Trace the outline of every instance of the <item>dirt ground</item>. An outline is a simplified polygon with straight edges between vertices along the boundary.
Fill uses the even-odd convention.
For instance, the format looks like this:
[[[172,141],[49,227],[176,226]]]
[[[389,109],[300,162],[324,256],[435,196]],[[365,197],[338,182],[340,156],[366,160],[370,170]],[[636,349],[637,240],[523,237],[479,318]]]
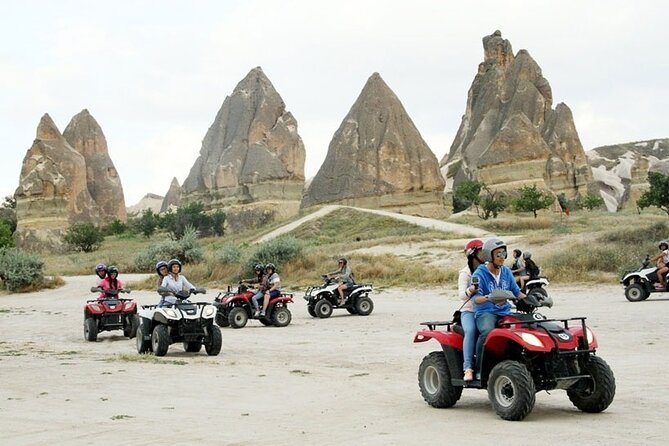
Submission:
[[[572,406],[564,391],[540,392],[533,412],[522,422],[504,422],[494,414],[485,391],[467,390],[453,409],[433,409],[422,400],[417,383],[417,369],[423,356],[439,347],[435,341],[413,345],[413,337],[422,320],[447,319],[458,306],[453,289],[429,290],[377,289],[372,295],[376,309],[368,318],[337,311],[330,319],[313,319],[308,315],[302,292],[296,292],[292,323],[286,328],[264,327],[254,320],[242,329],[223,328],[223,348],[219,356],[185,353],[181,345],[171,345],[168,355],[153,362],[136,361],[135,341],[123,338],[120,332],[102,332],[97,343],[84,342],[82,309],[92,277],[70,277],[62,289],[0,297],[0,427],[2,444],[108,444],[131,445],[139,444],[294,445],[333,445],[504,444],[525,445],[548,444],[663,445],[667,443],[669,387],[666,383],[669,298],[655,294],[643,303],[626,302],[621,286],[549,287],[556,306],[543,312],[550,317],[586,316],[601,345],[597,353],[609,363],[616,377],[617,391],[612,405],[602,414],[583,414]],[[155,292],[133,292],[132,297],[144,304],[157,302]],[[205,299],[212,300],[217,290],[210,290]]]

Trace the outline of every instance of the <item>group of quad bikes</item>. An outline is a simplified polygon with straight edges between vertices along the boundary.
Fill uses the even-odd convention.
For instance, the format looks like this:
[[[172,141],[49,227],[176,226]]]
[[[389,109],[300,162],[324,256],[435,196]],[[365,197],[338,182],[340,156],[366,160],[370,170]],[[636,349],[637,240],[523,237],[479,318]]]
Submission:
[[[99,287],[92,287],[90,292],[105,293],[102,299],[88,300],[84,306],[84,336],[87,341],[96,342],[99,332],[121,330],[126,338],[136,338],[137,353],[152,353],[157,356],[165,356],[171,344],[182,342],[185,352],[198,352],[204,347],[207,354],[214,356],[219,354],[222,347],[222,335],[219,327],[243,328],[250,319],[257,319],[265,326],[286,327],[293,319],[287,304],[293,303],[293,294],[284,293],[270,300],[265,315],[255,317],[251,300],[256,291],[240,282],[236,290],[229,289],[215,298],[213,304],[208,302],[191,302],[191,296],[206,293],[205,289],[194,289],[177,293],[175,297],[175,303],[167,306],[149,305],[138,306],[133,300],[119,297],[121,293],[130,293],[129,290],[104,290]],[[346,290],[344,303],[340,304],[336,281],[324,275],[322,285],[308,288],[305,297],[309,314],[313,317],[328,318],[335,309],[346,309],[350,314],[369,315],[373,309],[373,301],[368,297],[372,289],[372,284],[358,284]]]
[[[432,321],[420,323],[427,328],[419,329],[414,337],[415,344],[435,339],[442,348],[425,356],[419,366],[418,377],[420,391],[425,401],[433,407],[446,408],[454,406],[460,398],[464,389],[486,389],[495,412],[504,420],[522,420],[532,411],[537,391],[565,390],[571,402],[581,411],[595,413],[605,410],[612,403],[615,393],[615,378],[608,364],[596,354],[598,342],[593,332],[587,327],[585,317],[550,319],[538,312],[538,308],[553,305],[544,287],[548,282],[542,278],[526,285],[527,297],[520,302],[509,292],[497,290],[488,298],[495,300],[509,299],[516,304],[516,312],[502,318],[486,338],[479,376],[473,381],[463,381],[463,330],[458,321]],[[119,290],[106,290],[104,300],[88,300],[84,309],[84,334],[87,341],[95,341],[99,332],[121,329],[127,338],[136,338],[137,352],[164,356],[171,344],[181,342],[186,352],[199,352],[203,345],[208,355],[218,355],[222,345],[221,327],[243,328],[250,319],[257,318],[263,325],[285,327],[291,322],[292,316],[287,304],[293,303],[293,294],[283,294],[270,300],[265,316],[254,316],[251,299],[255,291],[240,283],[236,290],[229,289],[216,297],[213,303],[189,301],[191,295],[206,292],[202,288],[177,294],[175,304],[166,308],[148,304],[139,308],[133,300],[118,298]],[[324,274],[322,285],[307,288],[304,298],[311,317],[327,318],[337,309],[344,309],[351,314],[369,315],[375,306],[369,296],[373,286],[362,283],[346,291],[346,302],[340,306],[336,282]],[[627,288],[638,282],[628,278]],[[99,287],[90,290],[100,293]]]

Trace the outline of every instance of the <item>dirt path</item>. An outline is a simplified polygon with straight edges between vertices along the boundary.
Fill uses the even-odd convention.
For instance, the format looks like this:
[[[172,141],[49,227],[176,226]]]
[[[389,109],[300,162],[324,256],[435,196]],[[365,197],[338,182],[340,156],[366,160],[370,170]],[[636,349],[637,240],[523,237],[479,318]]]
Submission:
[[[669,300],[656,298],[640,303],[627,303],[619,286],[550,288],[556,305],[545,313],[553,317],[586,316],[601,345],[598,353],[611,365],[617,379],[617,396],[609,409],[601,414],[582,414],[571,405],[564,391],[540,392],[533,412],[523,422],[503,422],[493,413],[484,391],[466,390],[455,408],[439,410],[424,404],[417,385],[417,368],[423,356],[439,348],[437,343],[412,344],[413,337],[421,321],[448,318],[457,306],[454,290],[420,290],[383,289],[374,291],[375,310],[368,318],[337,313],[329,319],[317,320],[308,316],[301,292],[296,293],[292,323],[286,328],[264,327],[252,320],[243,330],[223,329],[223,350],[218,357],[185,353],[180,345],[171,345],[168,355],[153,362],[139,362],[133,341],[120,337],[120,332],[100,334],[98,343],[88,343],[83,340],[82,308],[92,277],[71,277],[62,289],[0,297],[0,427],[3,444],[20,445],[57,444],[77,445],[102,444],[311,445],[338,445],[499,444],[534,445],[539,442],[551,444],[666,445],[668,387],[662,379],[669,351],[665,340],[669,325]],[[142,304],[157,302],[157,295],[150,292],[134,292],[130,294]],[[214,299],[214,290],[204,297]]]
[[[256,242],[263,242],[272,239],[289,232],[295,229],[304,223],[324,216],[340,208],[348,208],[360,211],[393,218],[430,229],[447,232],[452,232],[463,236],[484,238],[494,236],[484,230],[472,226],[453,223],[441,220],[397,213],[379,210],[335,205],[327,205],[318,210],[295,221],[279,228],[259,238]]]

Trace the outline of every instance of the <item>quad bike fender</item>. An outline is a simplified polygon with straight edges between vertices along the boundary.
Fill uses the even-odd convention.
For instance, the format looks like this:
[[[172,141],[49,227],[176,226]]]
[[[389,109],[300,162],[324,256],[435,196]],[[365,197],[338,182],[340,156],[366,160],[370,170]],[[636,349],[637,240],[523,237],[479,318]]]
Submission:
[[[246,291],[241,293],[229,296],[222,300],[222,303],[225,305],[233,306],[238,303],[248,303],[255,294],[255,292],[250,291]]]
[[[137,311],[137,306],[136,302],[132,301],[125,301],[123,307],[123,312],[128,313],[136,313]]]
[[[529,351],[546,353],[554,349],[555,345],[555,341],[547,333],[536,330],[532,330],[520,328],[511,330],[507,328],[494,328],[487,336],[485,341],[484,348],[486,352],[490,352],[498,356],[503,356],[511,343],[516,344]]]
[[[598,348],[598,342],[596,337],[592,331],[588,328],[586,328],[586,338],[588,342],[588,346],[590,349],[594,349]],[[567,330],[571,333],[575,340],[578,340],[584,336],[583,330],[582,326],[578,325],[579,326],[572,326]]]
[[[92,302],[91,302],[84,305],[84,315],[87,316],[95,316],[103,314],[105,311],[105,309],[103,305],[98,303]]]
[[[440,343],[441,345],[451,347],[460,350],[463,348],[462,344],[463,340],[462,336],[456,332],[450,331],[432,330],[427,329],[423,330],[419,330],[414,337],[414,343],[419,343],[428,341],[433,339]]]

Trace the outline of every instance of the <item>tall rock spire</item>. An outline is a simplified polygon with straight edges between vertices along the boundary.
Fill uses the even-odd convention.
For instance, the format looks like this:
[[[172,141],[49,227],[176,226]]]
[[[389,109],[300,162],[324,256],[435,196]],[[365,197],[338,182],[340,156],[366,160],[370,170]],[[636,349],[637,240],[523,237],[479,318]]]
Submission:
[[[294,201],[296,211],[304,184],[304,171],[305,151],[303,143],[297,132],[297,122],[291,113],[286,111],[284,102],[260,67],[256,67],[237,85],[231,96],[226,98],[213,123],[206,134],[198,157],[182,187],[182,202],[202,201],[208,209],[232,205],[254,203],[271,200]]]
[[[88,110],[85,109],[73,117],[63,133],[64,137],[71,146],[84,157],[86,164],[87,187],[92,197],[99,207],[101,212],[100,219],[102,223],[110,223],[116,219],[125,222],[126,218],[125,200],[120,178],[109,154],[106,139],[100,126]]]
[[[377,72],[370,76],[360,94],[331,140],[326,159],[306,191],[301,204],[303,208],[324,203],[337,203],[372,208],[391,208],[426,215],[436,215],[443,211],[442,193],[444,182],[440,174],[437,159],[423,139],[398,98]]]
[[[447,180],[446,192],[450,192],[461,182],[468,179],[479,180],[496,189],[515,189],[525,184],[534,184],[557,193],[563,192],[569,197],[585,193],[592,176],[569,109],[564,103],[552,109],[553,95],[549,83],[543,76],[540,68],[526,50],[521,50],[514,56],[509,40],[503,39],[500,31],[496,31],[491,35],[483,38],[484,60],[480,65],[468,94],[466,109],[461,124],[448,154],[441,161],[442,172]]]

